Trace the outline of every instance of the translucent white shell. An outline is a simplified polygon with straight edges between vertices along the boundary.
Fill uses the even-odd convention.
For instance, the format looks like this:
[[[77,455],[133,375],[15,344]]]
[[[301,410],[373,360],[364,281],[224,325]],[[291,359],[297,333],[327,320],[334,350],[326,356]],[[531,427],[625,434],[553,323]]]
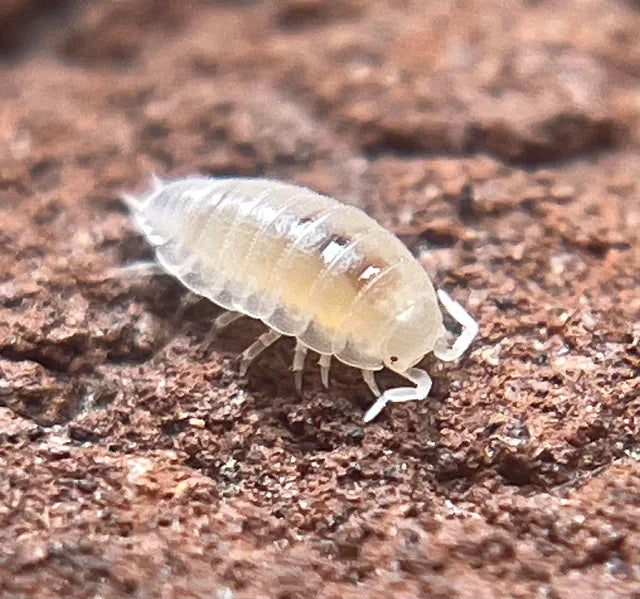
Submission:
[[[137,226],[153,245],[158,263],[194,292],[227,309],[259,319],[279,333],[295,337],[305,346],[323,355],[333,355],[346,364],[373,371],[397,359],[404,371],[432,349],[444,332],[441,314],[432,282],[404,245],[392,234],[360,210],[302,187],[264,179],[214,179],[194,177],[166,183],[158,182],[155,189],[139,201],[130,201]],[[388,345],[398,356],[388,356]]]

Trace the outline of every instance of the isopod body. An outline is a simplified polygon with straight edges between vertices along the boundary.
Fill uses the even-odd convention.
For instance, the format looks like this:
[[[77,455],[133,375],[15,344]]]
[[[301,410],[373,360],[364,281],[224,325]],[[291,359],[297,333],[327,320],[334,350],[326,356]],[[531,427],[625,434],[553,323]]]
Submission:
[[[243,356],[243,370],[257,354],[283,334],[297,338],[294,371],[301,373],[307,348],[320,354],[324,383],[331,355],[344,363],[362,369],[368,385],[379,395],[372,372],[387,366],[418,385],[386,391],[366,415],[369,421],[389,402],[425,398],[432,383],[426,372],[413,367],[431,350],[441,359],[455,359],[465,350],[475,335],[478,327],[462,307],[440,290],[440,301],[463,326],[463,332],[451,349],[444,344],[445,330],[436,292],[427,274],[399,239],[357,208],[299,186],[264,179],[191,177],[170,182],[156,181],[152,190],[140,198],[125,196],[136,224],[155,249],[155,259],[163,270],[179,279],[191,291],[236,314],[261,319],[270,329]],[[236,318],[228,314],[222,320],[226,324]]]

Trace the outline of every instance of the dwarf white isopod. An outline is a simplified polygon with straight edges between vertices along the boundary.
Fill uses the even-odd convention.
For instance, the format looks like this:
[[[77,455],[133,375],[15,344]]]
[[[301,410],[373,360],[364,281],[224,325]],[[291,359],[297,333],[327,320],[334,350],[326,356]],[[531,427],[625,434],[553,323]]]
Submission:
[[[178,278],[188,289],[228,310],[215,320],[214,326],[223,327],[244,315],[261,320],[271,329],[243,352],[240,372],[244,375],[250,362],[283,334],[297,339],[293,363],[297,386],[300,390],[306,352],[310,349],[320,354],[322,381],[327,387],[331,355],[347,365],[360,368],[370,389],[379,398],[365,414],[365,421],[371,421],[387,403],[426,399],[432,385],[430,376],[414,366],[429,352],[446,361],[458,359],[476,336],[478,327],[473,318],[441,289],[436,293],[429,277],[402,242],[361,210],[299,186],[265,179],[192,177],[166,182],[155,178],[153,189],[141,197],[123,196],[137,226],[154,248],[157,265],[165,272]],[[386,366],[417,386],[390,389],[381,394],[374,379],[374,372]],[[449,348],[438,298],[450,315],[462,325],[462,333]]]

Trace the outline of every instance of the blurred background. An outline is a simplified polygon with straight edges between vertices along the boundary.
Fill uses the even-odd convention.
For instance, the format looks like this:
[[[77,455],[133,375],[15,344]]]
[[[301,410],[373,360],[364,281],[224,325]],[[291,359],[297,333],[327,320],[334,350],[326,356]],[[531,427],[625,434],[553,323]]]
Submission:
[[[640,2],[633,0],[189,0],[0,0],[0,592],[4,596],[131,596],[257,597],[364,596],[520,596],[573,597],[637,596],[640,586],[640,411],[640,156]],[[236,357],[252,334],[237,329],[207,351],[200,344],[216,309],[197,305],[178,324],[173,319],[183,291],[167,279],[110,281],[108,269],[149,256],[118,198],[122,192],[146,189],[152,173],[169,178],[191,174],[267,176],[307,185],[362,208],[401,237],[436,282],[463,303],[480,323],[480,336],[462,362],[445,366],[426,360],[435,382],[430,402],[394,406],[371,427],[360,421],[371,397],[355,373],[338,366],[331,391],[322,390],[316,365],[309,367],[303,400],[293,394],[287,341],[265,355],[244,384],[238,381]]]

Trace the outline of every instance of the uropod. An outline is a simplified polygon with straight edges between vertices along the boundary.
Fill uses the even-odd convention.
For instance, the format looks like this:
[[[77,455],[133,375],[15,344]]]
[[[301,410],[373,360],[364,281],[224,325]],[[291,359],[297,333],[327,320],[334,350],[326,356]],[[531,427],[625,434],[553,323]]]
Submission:
[[[240,371],[244,376],[250,362],[283,335],[297,338],[292,367],[299,392],[307,350],[318,352],[323,384],[328,387],[331,356],[348,365],[361,369],[366,384],[378,398],[366,413],[365,422],[374,419],[388,402],[423,400],[428,396],[432,382],[427,372],[415,366],[429,352],[445,362],[461,357],[477,333],[477,324],[464,308],[441,289],[436,292],[426,272],[399,239],[359,209],[300,186],[259,178],[221,178],[189,177],[169,182],[155,178],[152,189],[140,197],[124,195],[136,226],[154,248],[155,263],[134,265],[136,270],[150,272],[161,271],[176,277],[184,286],[227,310],[213,321],[217,330],[245,315],[260,320],[270,328],[242,353]],[[385,366],[416,385],[389,389],[381,394],[373,374]],[[446,311],[462,326],[461,333],[450,347],[438,299]]]

